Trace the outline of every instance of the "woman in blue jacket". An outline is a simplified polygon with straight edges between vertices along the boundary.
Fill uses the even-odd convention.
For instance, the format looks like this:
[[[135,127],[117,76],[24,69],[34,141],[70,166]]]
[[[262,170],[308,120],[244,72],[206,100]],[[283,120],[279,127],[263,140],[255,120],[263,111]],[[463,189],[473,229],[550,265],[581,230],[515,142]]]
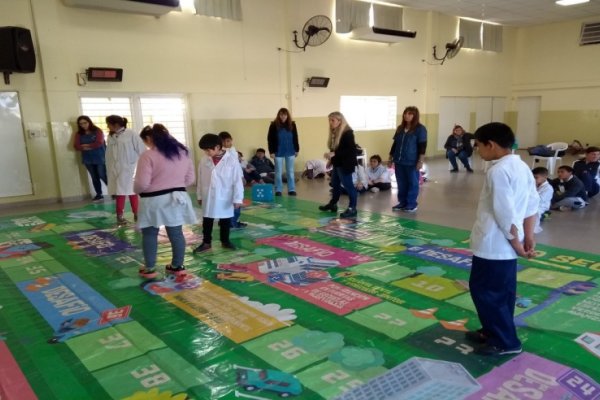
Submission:
[[[95,201],[103,201],[101,182],[102,180],[107,186],[107,173],[105,163],[105,155],[106,147],[103,133],[91,120],[88,116],[82,115],[77,118],[77,122],[78,130],[74,138],[74,148],[82,153],[82,161],[89,173],[91,177],[96,196],[92,199]]]
[[[410,105],[403,112],[402,122],[398,127],[393,138],[393,143],[390,152],[389,164],[393,162],[395,169],[395,173],[397,184],[397,192],[398,204],[392,207],[392,211],[403,211],[412,213],[417,211],[417,199],[419,192],[419,171],[423,166],[427,143],[427,130],[420,122],[420,116],[418,108]]]

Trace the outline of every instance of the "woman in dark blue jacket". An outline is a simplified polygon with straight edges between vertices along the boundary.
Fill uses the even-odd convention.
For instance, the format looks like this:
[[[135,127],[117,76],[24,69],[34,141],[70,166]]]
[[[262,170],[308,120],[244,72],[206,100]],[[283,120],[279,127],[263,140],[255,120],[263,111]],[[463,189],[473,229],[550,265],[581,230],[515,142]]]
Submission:
[[[318,208],[322,211],[328,211],[337,212],[338,209],[337,204],[342,193],[342,184],[348,194],[349,198],[349,205],[347,209],[339,215],[342,218],[354,218],[357,214],[356,208],[358,195],[355,187],[352,181],[352,175],[357,165],[357,149],[354,136],[354,132],[345,119],[342,113],[336,111],[329,114],[329,130],[328,143],[329,153],[325,153],[325,158],[327,158],[333,167],[331,175],[332,197],[329,203]]]
[[[82,153],[82,161],[89,173],[91,177],[96,196],[92,199],[95,201],[103,201],[101,181],[107,184],[107,173],[105,163],[105,151],[106,147],[103,133],[91,120],[88,116],[82,115],[77,118],[77,122],[78,130],[74,138],[74,148]]]
[[[402,122],[398,127],[393,138],[393,143],[390,152],[390,157],[389,162],[394,164],[397,184],[397,193],[398,203],[391,209],[395,211],[416,212],[418,204],[417,199],[419,191],[419,172],[423,165],[427,143],[427,130],[420,122],[420,117],[419,110],[413,106],[408,106],[403,113]]]

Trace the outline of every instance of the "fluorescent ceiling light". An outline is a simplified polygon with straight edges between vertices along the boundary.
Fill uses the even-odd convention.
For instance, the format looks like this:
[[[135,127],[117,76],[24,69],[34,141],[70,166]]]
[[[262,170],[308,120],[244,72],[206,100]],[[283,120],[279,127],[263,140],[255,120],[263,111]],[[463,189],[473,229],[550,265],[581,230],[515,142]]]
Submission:
[[[579,4],[589,2],[589,0],[557,0],[556,3],[557,4],[563,6],[567,6]]]

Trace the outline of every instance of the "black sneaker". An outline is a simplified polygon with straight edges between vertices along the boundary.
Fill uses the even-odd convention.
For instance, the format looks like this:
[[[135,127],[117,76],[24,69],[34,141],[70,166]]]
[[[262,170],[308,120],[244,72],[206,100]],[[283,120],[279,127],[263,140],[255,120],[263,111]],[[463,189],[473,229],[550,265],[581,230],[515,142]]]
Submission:
[[[402,211],[406,212],[407,213],[414,213],[418,210],[418,206],[417,208],[416,206],[411,208],[409,207],[405,207]]]
[[[396,205],[392,207],[392,211],[401,211],[405,209],[406,207],[406,206],[400,203],[396,204]]]
[[[297,193],[295,191],[291,191],[287,193],[289,194],[287,195],[292,196],[297,196]]]
[[[186,271],[185,267],[181,266],[182,267],[174,267],[170,264],[165,267],[165,275],[167,276],[171,275],[172,276],[177,276],[186,275]]]
[[[474,343],[483,344],[487,342],[488,338],[482,331],[480,328],[479,330],[475,331],[471,331],[465,332],[465,339],[469,341]]]
[[[492,345],[488,344],[484,344],[474,350],[475,354],[487,356],[500,356],[516,354],[520,354],[522,351],[522,347],[520,346],[510,349],[502,349]]]
[[[203,242],[200,246],[196,247],[193,251],[193,255],[194,254],[205,252],[211,249],[211,244]]]
[[[104,199],[103,195],[96,195],[93,199],[92,201],[95,202],[102,202]]]
[[[282,192],[279,192],[279,191],[275,193],[275,196],[282,196]]]
[[[457,169],[451,169],[450,172],[453,173],[457,173],[460,171]]]
[[[327,204],[319,206],[319,210],[324,211],[326,211],[337,212],[338,208],[336,204],[328,203]]]
[[[340,214],[340,218],[353,218],[357,216],[357,210],[352,208],[347,208],[345,211]]]
[[[231,250],[236,250],[236,249],[235,245],[230,242],[222,242],[222,244],[221,244],[223,248]]]
[[[468,167],[466,168],[469,173],[473,173],[474,171],[472,168]]]

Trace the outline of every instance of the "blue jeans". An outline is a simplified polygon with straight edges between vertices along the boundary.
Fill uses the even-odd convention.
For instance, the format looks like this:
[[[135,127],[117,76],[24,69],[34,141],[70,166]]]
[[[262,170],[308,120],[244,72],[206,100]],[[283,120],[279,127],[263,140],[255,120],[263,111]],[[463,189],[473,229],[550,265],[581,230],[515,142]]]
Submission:
[[[107,174],[105,164],[84,164],[90,175],[96,195],[102,195],[101,180],[107,185]]]
[[[347,173],[340,167],[335,167],[332,171],[331,179],[332,191],[332,195],[331,204],[337,204],[341,195],[343,193],[342,184],[349,197],[349,208],[356,209],[357,203],[358,194],[352,180],[352,172]]]
[[[409,208],[414,208],[418,206],[417,199],[419,192],[419,172],[416,168],[416,165],[406,166],[395,163],[395,173],[397,184],[397,195],[398,203],[403,206]]]
[[[182,267],[184,262],[184,257],[186,244],[181,225],[179,226],[169,227],[165,227],[169,239],[171,243],[172,253],[172,258],[171,265],[175,268]],[[151,269],[155,267],[157,255],[157,239],[159,228],[153,227],[142,228],[142,242],[143,252],[146,268]]]
[[[458,157],[466,169],[471,168],[469,164],[469,157],[465,151],[463,150],[455,154],[452,150],[448,150],[446,154],[454,170],[458,170],[458,165],[456,160]]]
[[[513,349],[522,345],[518,338],[514,321],[514,313],[516,298],[517,259],[507,260],[491,260],[473,256],[469,284],[471,296],[479,317],[484,334],[489,337],[488,343],[502,349]]]
[[[283,174],[283,164],[285,160],[285,167],[287,178],[288,192],[291,192],[295,191],[295,180],[294,165],[295,157],[293,154],[292,156],[280,157],[275,157],[275,192],[282,192],[283,182],[282,176]]]

